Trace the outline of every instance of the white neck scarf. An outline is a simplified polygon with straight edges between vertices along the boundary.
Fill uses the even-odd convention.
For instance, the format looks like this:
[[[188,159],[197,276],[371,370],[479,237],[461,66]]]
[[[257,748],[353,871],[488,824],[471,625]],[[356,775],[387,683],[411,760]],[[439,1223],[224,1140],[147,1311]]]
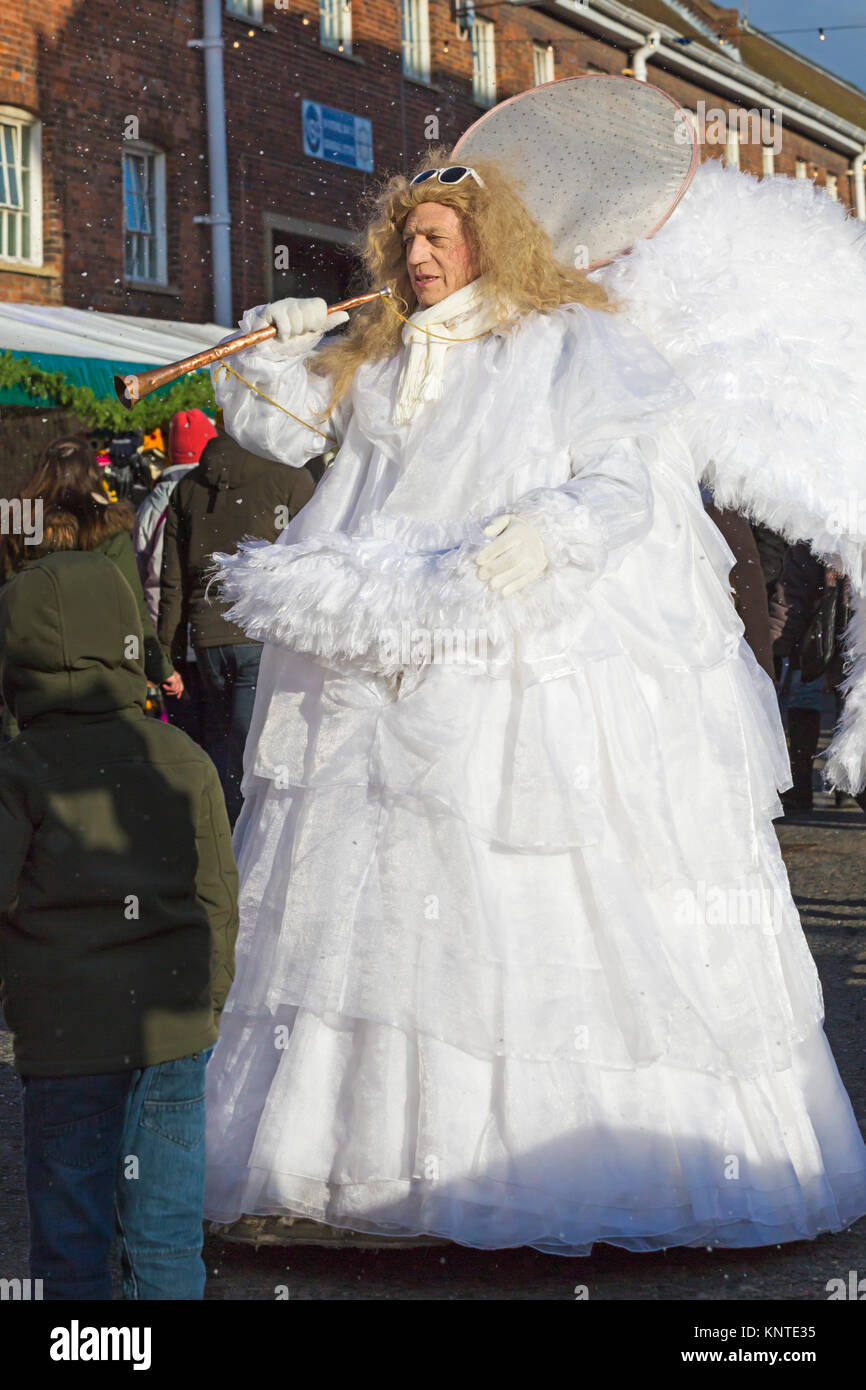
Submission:
[[[423,403],[441,398],[443,391],[443,375],[445,354],[453,343],[482,334],[497,323],[499,315],[487,291],[487,276],[481,276],[429,308],[417,310],[403,326],[402,339],[408,350],[404,356],[395,404],[393,418],[395,425],[408,423]],[[426,333],[422,329],[431,329],[437,336]]]

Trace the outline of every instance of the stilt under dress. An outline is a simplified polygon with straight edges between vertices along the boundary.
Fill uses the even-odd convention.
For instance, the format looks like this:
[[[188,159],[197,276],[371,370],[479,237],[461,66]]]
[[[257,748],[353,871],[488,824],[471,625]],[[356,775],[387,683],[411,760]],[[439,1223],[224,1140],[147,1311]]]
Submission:
[[[822,996],[771,823],[790,773],[773,687],[745,644],[726,580],[733,556],[701,506],[694,459],[678,413],[690,395],[642,335],[617,318],[570,305],[447,351],[444,398],[424,405],[409,426],[390,423],[402,355],[362,367],[329,425],[342,447],[311,501],[275,546],[251,543],[222,565],[241,626],[266,644],[246,762],[246,803],[234,837],[242,884],[237,973],[208,1072],[208,1218],[227,1223],[244,1214],[302,1215],[360,1232],[437,1235],[480,1249],[527,1245],[557,1254],[587,1254],[598,1240],[641,1252],[676,1245],[754,1246],[838,1231],[866,1212],[866,1149],[822,1029]],[[506,601],[477,581],[474,562],[486,519],[510,509],[538,525],[551,559],[543,578]],[[297,466],[320,447],[310,432],[237,380],[217,381],[228,429],[248,448]],[[308,352],[289,359],[267,344],[236,358],[239,373],[305,421],[327,400],[328,383],[307,371]]]

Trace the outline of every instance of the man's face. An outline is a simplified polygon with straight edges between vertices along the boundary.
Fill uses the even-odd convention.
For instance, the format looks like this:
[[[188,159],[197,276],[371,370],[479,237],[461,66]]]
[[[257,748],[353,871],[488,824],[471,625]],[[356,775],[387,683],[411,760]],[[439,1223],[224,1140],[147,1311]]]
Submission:
[[[461,218],[455,209],[435,202],[418,204],[407,216],[403,229],[403,242],[408,273],[420,308],[430,307],[477,278],[478,273],[469,244],[464,236]]]

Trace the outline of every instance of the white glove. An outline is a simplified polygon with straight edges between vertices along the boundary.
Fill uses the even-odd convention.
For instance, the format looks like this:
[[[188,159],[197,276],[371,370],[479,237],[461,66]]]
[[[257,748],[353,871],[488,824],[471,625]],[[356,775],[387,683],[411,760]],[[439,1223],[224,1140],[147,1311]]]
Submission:
[[[488,583],[491,590],[501,591],[503,597],[510,596],[541,575],[548,566],[548,556],[541,537],[534,527],[518,515],[502,515],[495,518],[485,529],[485,535],[498,538],[481,550],[476,558],[479,579]]]
[[[314,346],[325,332],[349,320],[347,311],[339,311],[328,315],[326,301],[321,298],[286,298],[266,306],[257,316],[257,326],[263,327],[272,322],[277,330],[274,342],[282,348],[299,353]]]

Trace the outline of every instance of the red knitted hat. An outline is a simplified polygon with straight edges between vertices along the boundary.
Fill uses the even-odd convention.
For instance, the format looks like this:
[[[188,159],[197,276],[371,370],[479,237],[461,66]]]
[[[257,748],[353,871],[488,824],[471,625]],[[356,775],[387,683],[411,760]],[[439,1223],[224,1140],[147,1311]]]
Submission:
[[[197,464],[205,446],[210,439],[216,437],[217,430],[200,409],[177,412],[171,419],[169,441],[169,457],[171,465],[186,464]]]

